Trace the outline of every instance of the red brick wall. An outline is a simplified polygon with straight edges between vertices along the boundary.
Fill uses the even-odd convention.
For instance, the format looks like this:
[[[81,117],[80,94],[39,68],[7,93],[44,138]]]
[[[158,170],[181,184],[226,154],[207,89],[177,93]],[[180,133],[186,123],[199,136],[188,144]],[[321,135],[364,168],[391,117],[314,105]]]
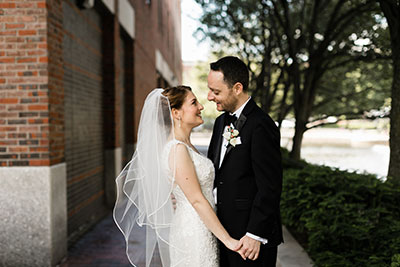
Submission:
[[[163,21],[161,24],[163,29],[159,29],[158,24],[156,34],[157,41],[157,48],[162,52],[164,59],[168,62],[169,66],[174,72],[181,84],[182,81],[182,71],[180,34],[181,30],[176,28],[175,20],[181,21],[181,16],[180,1],[172,0],[160,0],[158,1],[153,1],[158,3],[159,6],[156,8],[161,8],[163,13],[162,17]],[[158,16],[155,18],[158,19]],[[173,17],[176,16],[177,18]]]
[[[145,4],[146,1],[138,1],[130,0],[135,10],[135,29],[134,52],[134,88],[135,108],[134,112],[135,120],[135,126],[134,133],[136,133],[144,100],[148,93],[157,86],[157,72],[155,62],[155,50],[159,49],[171,69],[177,76],[179,83],[182,83],[182,70],[180,37],[176,39],[176,34],[180,34],[180,29],[173,29],[174,25],[174,15],[179,15],[178,21],[180,21],[180,0],[152,0],[150,4]],[[163,10],[161,17],[163,21],[159,24],[159,9]]]
[[[134,93],[135,105],[134,114],[135,126],[134,131],[136,141],[136,135],[141,112],[145,98],[150,91],[156,87],[157,78],[156,74],[155,57],[155,52],[156,42],[155,42],[157,22],[157,0],[153,0],[150,5],[145,4],[145,1],[136,1],[130,0],[135,10],[135,29],[134,52]]]
[[[48,77],[47,68],[48,64],[47,43],[47,36],[46,5],[45,1],[26,2],[27,1],[3,1],[0,5],[0,166],[27,166],[50,165],[49,146],[49,110]]]
[[[5,1],[0,2],[0,166],[27,166],[50,165],[64,162],[65,135],[64,130],[64,103],[62,43],[62,25],[61,0],[33,1],[29,2],[21,0]],[[133,134],[136,134],[144,99],[151,90],[157,86],[157,72],[155,62],[155,49],[160,50],[163,56],[180,81],[182,80],[182,71],[179,30],[175,28],[174,17],[180,15],[180,0],[153,0],[150,5],[143,1],[130,0],[135,10],[135,27],[133,76],[134,122]],[[111,116],[115,119],[110,126],[116,129],[113,137],[110,141],[106,140],[106,147],[117,147],[121,145],[118,139],[119,110],[116,108]],[[114,84],[113,88],[117,88],[118,67],[118,59],[116,55],[112,55],[115,72],[109,81]],[[114,41],[113,46],[118,47],[118,29],[119,25],[115,22]],[[159,24],[158,8],[162,8],[162,20]],[[121,100],[115,97],[114,107],[118,106]]]
[[[115,133],[114,100],[115,73],[114,66],[114,46],[105,46],[113,43],[114,33],[113,18],[100,1],[95,1],[95,5],[91,8],[86,9],[79,6],[75,0],[62,0],[62,16],[56,13],[56,17],[63,16],[62,31],[64,35],[62,42],[62,55],[59,61],[63,60],[64,114],[65,155],[67,186],[68,243],[72,244],[88,229],[107,212],[105,193],[105,173],[110,168],[105,162],[105,144],[111,143],[111,148],[114,148]],[[56,59],[53,66],[58,67]],[[56,91],[60,88],[56,87],[51,89]],[[111,177],[113,183],[116,177]],[[55,74],[53,78],[58,78]]]

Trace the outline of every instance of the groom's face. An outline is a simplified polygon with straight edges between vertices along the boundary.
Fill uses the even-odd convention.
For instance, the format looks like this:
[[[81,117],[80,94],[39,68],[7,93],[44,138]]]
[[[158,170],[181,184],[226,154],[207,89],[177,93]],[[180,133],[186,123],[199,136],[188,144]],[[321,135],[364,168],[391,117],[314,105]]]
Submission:
[[[219,71],[215,71],[211,70],[208,76],[208,85],[209,89],[208,96],[208,100],[215,102],[217,106],[217,110],[220,111],[235,112],[238,101],[237,97],[234,93],[232,88],[229,88],[228,84],[224,81],[224,77],[223,73]]]

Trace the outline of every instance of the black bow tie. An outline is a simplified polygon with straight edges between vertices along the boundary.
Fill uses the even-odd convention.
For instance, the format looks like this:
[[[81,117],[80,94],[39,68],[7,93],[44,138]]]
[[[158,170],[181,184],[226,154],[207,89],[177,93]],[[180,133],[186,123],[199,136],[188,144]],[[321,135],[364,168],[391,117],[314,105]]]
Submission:
[[[224,122],[224,124],[230,126],[231,122],[233,124],[237,119],[238,118],[234,115],[230,115],[229,113],[225,113]]]

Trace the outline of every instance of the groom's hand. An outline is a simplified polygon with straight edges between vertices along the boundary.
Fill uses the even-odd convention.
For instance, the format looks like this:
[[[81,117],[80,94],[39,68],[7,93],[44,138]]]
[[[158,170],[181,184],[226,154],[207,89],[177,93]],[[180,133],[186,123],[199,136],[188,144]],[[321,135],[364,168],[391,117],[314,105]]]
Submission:
[[[254,239],[245,235],[240,239],[239,244],[241,247],[239,254],[244,255],[244,259],[248,258],[248,259],[252,260],[256,260],[257,259],[259,255],[260,247],[261,242]]]

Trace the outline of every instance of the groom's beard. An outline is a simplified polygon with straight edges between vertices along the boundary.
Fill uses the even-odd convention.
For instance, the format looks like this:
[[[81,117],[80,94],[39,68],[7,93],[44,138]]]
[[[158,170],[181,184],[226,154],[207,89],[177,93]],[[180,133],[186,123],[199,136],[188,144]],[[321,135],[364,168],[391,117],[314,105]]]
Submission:
[[[238,100],[235,97],[231,96],[225,100],[223,104],[220,101],[220,103],[222,107],[223,111],[227,112],[231,112],[232,113],[236,111],[237,107]]]

